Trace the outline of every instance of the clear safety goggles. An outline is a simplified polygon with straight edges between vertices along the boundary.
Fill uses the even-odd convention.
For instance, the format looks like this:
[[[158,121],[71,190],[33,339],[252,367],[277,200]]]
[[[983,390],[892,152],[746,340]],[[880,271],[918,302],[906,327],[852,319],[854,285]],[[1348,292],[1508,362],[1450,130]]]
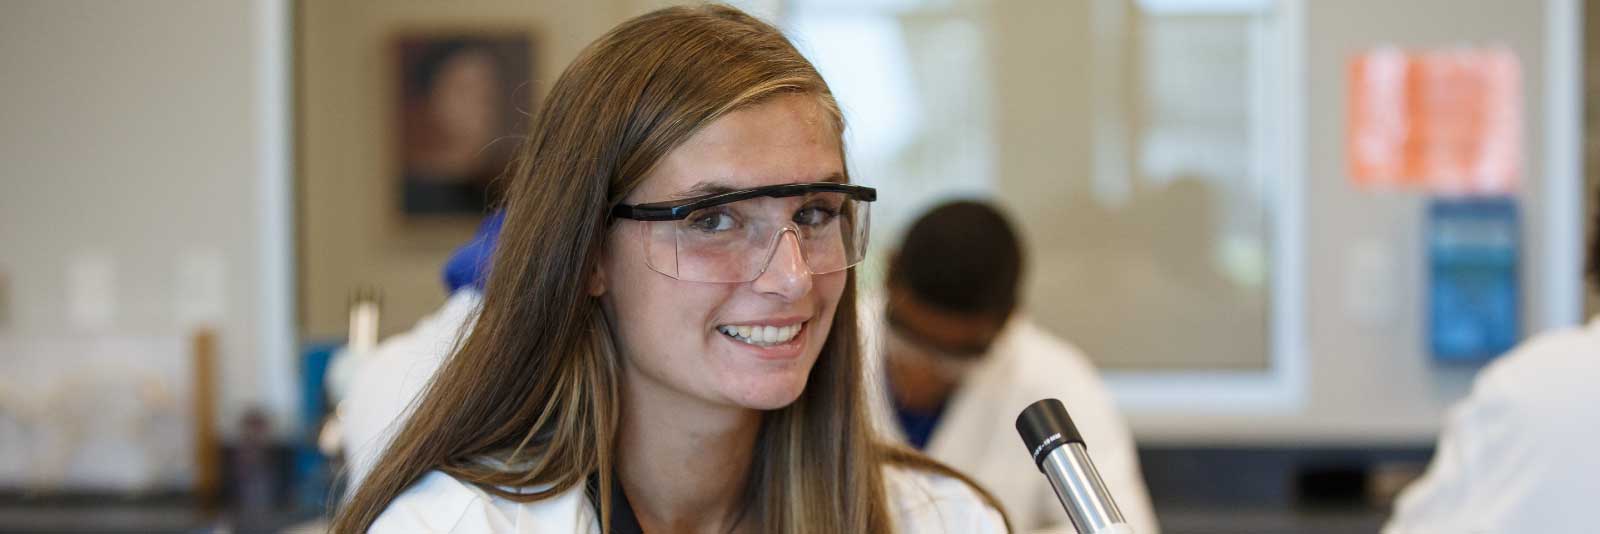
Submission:
[[[614,217],[638,221],[646,262],[650,269],[675,279],[697,282],[740,283],[756,280],[767,268],[785,234],[791,234],[810,273],[816,275],[838,272],[859,264],[865,256],[869,226],[869,206],[876,198],[876,190],[865,186],[826,182],[776,185],[713,194],[686,200],[617,206],[611,211]]]

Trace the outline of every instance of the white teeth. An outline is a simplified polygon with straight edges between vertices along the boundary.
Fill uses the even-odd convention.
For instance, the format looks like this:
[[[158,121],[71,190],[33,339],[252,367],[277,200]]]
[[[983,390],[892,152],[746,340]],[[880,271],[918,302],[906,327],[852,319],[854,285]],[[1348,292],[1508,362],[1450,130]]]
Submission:
[[[766,326],[738,326],[724,325],[717,328],[719,332],[744,342],[761,346],[768,346],[789,342],[802,328],[803,323],[784,327]]]

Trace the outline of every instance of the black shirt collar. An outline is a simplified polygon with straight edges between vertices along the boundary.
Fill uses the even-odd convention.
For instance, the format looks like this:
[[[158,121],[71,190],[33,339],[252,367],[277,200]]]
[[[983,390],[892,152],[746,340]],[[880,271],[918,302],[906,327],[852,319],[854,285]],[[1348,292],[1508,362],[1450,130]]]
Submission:
[[[644,534],[635,514],[619,481],[614,476],[611,488],[611,511],[610,518],[611,534]],[[586,492],[594,512],[596,518],[601,517],[598,473],[588,476],[586,487]]]

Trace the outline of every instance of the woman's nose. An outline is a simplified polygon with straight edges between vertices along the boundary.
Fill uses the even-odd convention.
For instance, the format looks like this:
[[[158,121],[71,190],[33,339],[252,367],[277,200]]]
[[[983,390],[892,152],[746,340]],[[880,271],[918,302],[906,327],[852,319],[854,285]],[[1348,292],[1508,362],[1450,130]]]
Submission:
[[[808,293],[812,287],[812,274],[803,254],[798,235],[792,230],[786,229],[780,235],[775,246],[775,250],[766,267],[753,283],[753,288],[760,293],[768,293],[782,296],[788,300],[796,300]]]

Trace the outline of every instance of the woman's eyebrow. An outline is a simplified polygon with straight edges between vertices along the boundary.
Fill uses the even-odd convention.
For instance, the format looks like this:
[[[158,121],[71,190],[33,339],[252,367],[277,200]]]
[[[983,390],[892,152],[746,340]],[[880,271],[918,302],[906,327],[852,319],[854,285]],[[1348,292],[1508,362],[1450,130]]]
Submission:
[[[701,181],[687,189],[681,191],[672,195],[673,199],[688,199],[730,192],[736,190],[734,187],[723,183],[711,181]]]
[[[674,200],[682,200],[736,191],[740,189],[722,182],[712,181],[700,181],[688,188],[671,195]],[[846,181],[842,172],[833,172],[814,182],[819,183],[842,183]]]

